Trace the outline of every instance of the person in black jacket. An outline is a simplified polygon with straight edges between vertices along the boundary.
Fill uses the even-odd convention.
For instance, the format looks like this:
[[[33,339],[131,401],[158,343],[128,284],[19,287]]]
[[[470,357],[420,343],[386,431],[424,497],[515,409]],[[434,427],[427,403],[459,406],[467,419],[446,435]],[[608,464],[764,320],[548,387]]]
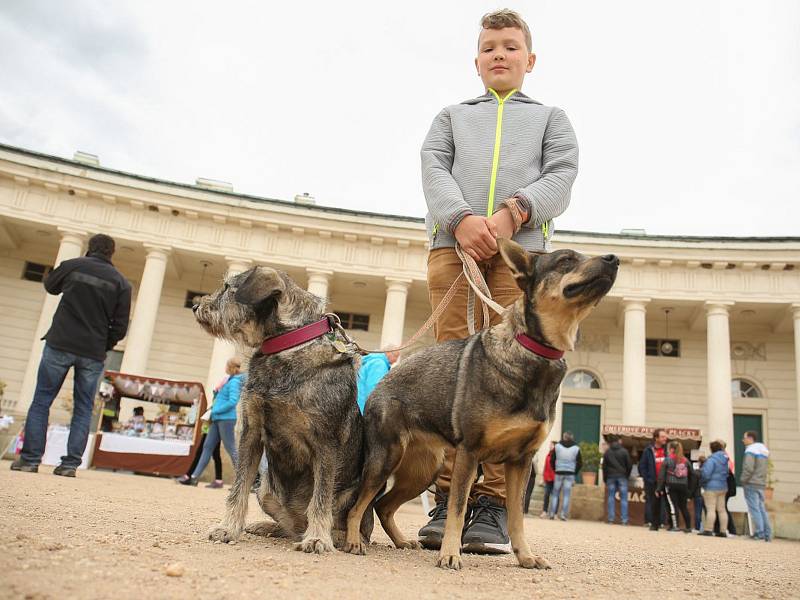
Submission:
[[[36,389],[26,418],[24,444],[20,457],[11,466],[11,470],[37,472],[45,447],[50,406],[57,395],[70,368],[74,368],[73,410],[66,456],[62,456],[61,463],[53,472],[57,475],[74,477],[87,443],[90,423],[96,390],[103,372],[106,352],[114,347],[127,333],[131,299],[131,285],[110,261],[116,247],[114,240],[107,235],[98,234],[89,239],[87,256],[64,261],[45,278],[44,285],[47,292],[54,295],[63,294],[56,311],[50,328],[44,337],[45,343],[38,371]]]
[[[623,525],[628,525],[628,482],[633,465],[627,449],[622,446],[618,436],[612,435],[608,437],[610,445],[604,454],[602,467],[603,477],[607,490],[608,523],[613,524],[615,520],[615,496],[618,490],[620,497],[620,517]]]
[[[639,474],[643,479],[645,490],[645,517],[646,525],[649,525],[651,530],[656,531],[667,521],[666,502],[662,502],[660,496],[656,495],[657,480],[661,466],[666,457],[666,446],[668,439],[666,432],[660,428],[656,428],[653,433],[653,443],[646,447],[641,456],[638,467]]]

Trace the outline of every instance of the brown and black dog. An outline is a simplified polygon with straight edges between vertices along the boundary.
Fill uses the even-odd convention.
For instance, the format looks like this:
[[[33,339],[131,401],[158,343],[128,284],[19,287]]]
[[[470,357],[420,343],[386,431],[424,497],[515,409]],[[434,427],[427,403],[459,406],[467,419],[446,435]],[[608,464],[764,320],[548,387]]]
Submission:
[[[376,387],[365,406],[366,454],[358,499],[348,515],[345,552],[365,554],[365,546],[359,531],[363,514],[389,477],[394,474],[394,486],[374,504],[383,528],[398,548],[416,548],[419,543],[405,539],[395,523],[394,514],[403,503],[416,497],[431,484],[441,466],[446,445],[456,448],[444,536],[438,560],[439,567],[460,569],[461,536],[470,487],[480,462],[505,463],[509,533],[520,565],[527,568],[550,568],[546,561],[532,553],[523,533],[522,497],[533,456],[552,426],[560,385],[567,368],[564,359],[547,359],[525,348],[517,337],[522,334],[551,349],[572,350],[580,323],[612,287],[620,261],[613,255],[591,258],[567,249],[545,254],[531,254],[512,241],[498,239],[499,251],[525,294],[506,312],[502,323],[464,339],[433,345],[400,362]]]

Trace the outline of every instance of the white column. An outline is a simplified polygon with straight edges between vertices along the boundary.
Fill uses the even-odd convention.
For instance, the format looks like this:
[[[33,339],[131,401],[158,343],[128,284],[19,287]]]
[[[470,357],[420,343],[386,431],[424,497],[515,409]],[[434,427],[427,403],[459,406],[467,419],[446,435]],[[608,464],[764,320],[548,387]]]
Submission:
[[[708,407],[708,425],[707,440],[723,439],[731,449],[734,443],[733,434],[733,405],[731,387],[731,371],[729,317],[729,308],[734,302],[709,301],[705,303],[707,315],[707,355]]]
[[[650,299],[632,298],[623,298],[624,322],[623,391],[622,414],[622,423],[626,425],[644,425],[646,421],[646,305]]]
[[[146,256],[145,265],[136,298],[135,305],[127,337],[122,363],[120,368],[121,372],[140,375],[146,375],[147,364],[158,311],[165,273],[171,248],[167,246],[145,244]]]
[[[39,317],[31,350],[26,367],[17,404],[16,409],[22,412],[26,412],[32,400],[35,389],[38,367],[43,349],[44,343],[41,339],[49,329],[61,296],[46,294]],[[83,244],[87,234],[82,231],[68,229],[59,227],[60,243],[54,265],[56,267],[66,260],[76,258],[82,255]]]
[[[234,343],[214,337],[211,357],[208,370],[205,389],[208,400],[211,401],[212,393],[214,387],[222,378],[225,374],[225,367],[228,360],[236,354],[236,349]],[[228,268],[225,277],[231,277],[247,270],[252,266],[252,261],[248,259],[226,257],[227,264]]]
[[[384,316],[381,335],[381,347],[392,346],[399,346],[403,340],[403,336],[406,306],[408,291],[411,281],[410,279],[403,279],[387,277],[385,279],[387,287]]]
[[[329,283],[333,275],[333,271],[309,268],[306,269],[308,277],[308,284],[307,291],[319,297],[326,299],[328,298]]]
[[[798,426],[800,426],[800,303],[796,303],[791,306],[793,317],[794,339],[795,361],[796,392],[797,404],[797,416]]]

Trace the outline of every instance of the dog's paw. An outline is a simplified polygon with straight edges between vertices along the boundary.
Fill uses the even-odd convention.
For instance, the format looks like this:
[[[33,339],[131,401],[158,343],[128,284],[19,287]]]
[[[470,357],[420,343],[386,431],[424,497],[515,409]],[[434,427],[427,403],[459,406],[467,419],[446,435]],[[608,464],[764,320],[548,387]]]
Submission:
[[[294,549],[300,551],[307,553],[311,553],[322,554],[326,552],[331,552],[335,550],[332,540],[330,539],[325,540],[317,537],[311,537],[302,540],[302,541],[294,545]]]
[[[233,530],[221,525],[219,525],[211,529],[208,534],[208,539],[212,541],[226,543],[239,540],[240,532]]]
[[[249,534],[266,537],[275,536],[278,532],[278,527],[277,523],[270,521],[261,521],[259,522],[253,523],[245,527],[244,531]]]
[[[518,560],[521,567],[525,568],[534,569],[550,569],[551,567],[549,563],[544,559],[538,556],[530,555],[528,556],[518,556]]]
[[[462,567],[462,561],[460,555],[454,554],[440,554],[437,562],[437,566],[444,569],[460,570]]]
[[[346,541],[342,549],[343,552],[357,555],[366,555],[366,545],[362,542],[364,541],[360,541],[355,543],[347,542]]]
[[[408,550],[417,550],[421,548],[421,544],[415,540],[407,540],[394,545],[397,549]]]

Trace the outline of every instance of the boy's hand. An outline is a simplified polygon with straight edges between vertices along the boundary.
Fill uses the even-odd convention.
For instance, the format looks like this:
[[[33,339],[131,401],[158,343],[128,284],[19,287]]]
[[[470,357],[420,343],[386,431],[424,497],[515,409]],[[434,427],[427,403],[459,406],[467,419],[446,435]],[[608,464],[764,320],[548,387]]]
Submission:
[[[497,253],[496,238],[498,234],[496,224],[486,217],[471,215],[464,218],[455,229],[454,233],[457,240],[463,249],[478,262],[490,258]]]
[[[505,207],[495,213],[487,219],[495,225],[496,237],[502,237],[507,239],[511,239],[514,233],[514,222],[509,209]]]

